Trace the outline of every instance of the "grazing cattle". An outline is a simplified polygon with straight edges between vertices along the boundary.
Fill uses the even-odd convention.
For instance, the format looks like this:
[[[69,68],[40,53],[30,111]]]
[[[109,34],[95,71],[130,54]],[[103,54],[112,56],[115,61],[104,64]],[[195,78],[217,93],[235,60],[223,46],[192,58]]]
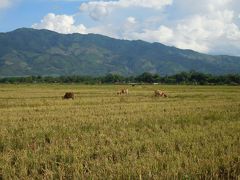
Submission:
[[[167,97],[167,96],[163,91],[162,93],[162,97]]]
[[[66,99],[74,99],[74,93],[72,92],[66,92],[64,96],[61,98]]]
[[[117,95],[121,95],[122,93],[122,91],[117,91]]]
[[[128,92],[128,89],[125,89],[125,88],[121,90],[122,95],[123,94],[126,94],[127,96]]]
[[[163,91],[159,90],[155,90],[154,93],[155,96],[157,97],[161,96],[162,97],[167,97],[167,96]]]
[[[154,93],[155,96],[161,96],[162,91],[158,90],[155,90]]]
[[[128,89],[124,89],[126,88],[122,89],[118,91],[117,92],[118,95],[126,94],[127,96],[128,92]]]

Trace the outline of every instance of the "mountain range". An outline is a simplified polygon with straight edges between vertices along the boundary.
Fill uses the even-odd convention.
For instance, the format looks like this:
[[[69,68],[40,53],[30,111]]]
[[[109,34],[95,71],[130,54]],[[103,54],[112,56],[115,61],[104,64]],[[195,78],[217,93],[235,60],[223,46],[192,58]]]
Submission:
[[[71,75],[86,75],[97,76],[112,73],[127,76],[140,74],[144,72],[157,73],[163,75],[169,75],[184,71],[194,70],[199,72],[217,74],[240,73],[240,57],[221,55],[215,56],[196,52],[192,50],[184,50],[164,45],[160,43],[150,43],[139,40],[129,41],[131,40],[121,40],[95,34],[61,34],[47,30],[39,30],[28,28],[22,28],[6,33],[0,33],[0,76],[24,76],[35,75],[48,76]]]

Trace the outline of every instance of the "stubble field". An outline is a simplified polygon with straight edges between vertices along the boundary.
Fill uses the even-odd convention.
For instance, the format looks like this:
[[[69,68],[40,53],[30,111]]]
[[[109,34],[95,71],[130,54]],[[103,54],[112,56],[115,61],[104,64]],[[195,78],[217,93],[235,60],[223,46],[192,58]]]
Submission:
[[[189,86],[141,85],[137,86],[103,85],[63,85],[55,84],[49,85],[41,84],[25,85],[0,85],[0,179],[142,179],[209,179],[213,178],[228,179],[240,179],[240,87],[222,86]],[[163,89],[169,96],[168,98],[154,97],[152,91],[156,89]],[[64,100],[60,97],[69,91],[75,92],[75,100]],[[116,95],[117,90],[125,87],[129,88],[129,95]]]

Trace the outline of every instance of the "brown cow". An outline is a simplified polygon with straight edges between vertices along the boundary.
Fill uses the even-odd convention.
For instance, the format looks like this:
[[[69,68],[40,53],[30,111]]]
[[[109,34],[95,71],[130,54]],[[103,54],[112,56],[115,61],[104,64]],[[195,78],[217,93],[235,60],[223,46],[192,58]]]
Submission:
[[[118,91],[117,90],[117,95],[127,94],[126,95],[128,94],[128,89],[124,88],[125,89],[122,89]]]
[[[121,95],[122,93],[122,91],[117,91],[117,95]]]
[[[163,97],[167,97],[167,96],[163,91],[159,90],[155,90],[154,93],[154,94],[157,98],[157,95],[159,98],[159,96]]]
[[[162,93],[162,97],[168,97],[163,91]]]
[[[126,94],[127,96],[128,92],[128,89],[125,88],[121,90],[121,94]]]
[[[62,99],[74,99],[74,93],[72,92],[66,92],[64,96],[63,95]]]

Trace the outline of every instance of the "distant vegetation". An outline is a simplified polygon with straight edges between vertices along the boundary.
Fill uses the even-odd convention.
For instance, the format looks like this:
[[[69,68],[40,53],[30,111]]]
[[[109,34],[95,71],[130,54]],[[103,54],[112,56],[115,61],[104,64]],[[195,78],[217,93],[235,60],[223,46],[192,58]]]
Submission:
[[[202,73],[198,72],[192,71],[190,72],[184,72],[169,76],[161,76],[158,74],[152,74],[146,72],[140,75],[136,76],[132,76],[126,77],[116,74],[108,74],[104,76],[99,77],[85,76],[61,76],[57,77],[43,76],[39,76],[17,77],[10,77],[0,78],[0,83],[71,83],[94,84],[111,84],[113,83],[118,84],[133,83],[131,84],[138,83],[148,83],[153,84],[151,83],[172,84],[182,84],[205,85],[240,85],[240,74],[218,75],[220,76]]]

